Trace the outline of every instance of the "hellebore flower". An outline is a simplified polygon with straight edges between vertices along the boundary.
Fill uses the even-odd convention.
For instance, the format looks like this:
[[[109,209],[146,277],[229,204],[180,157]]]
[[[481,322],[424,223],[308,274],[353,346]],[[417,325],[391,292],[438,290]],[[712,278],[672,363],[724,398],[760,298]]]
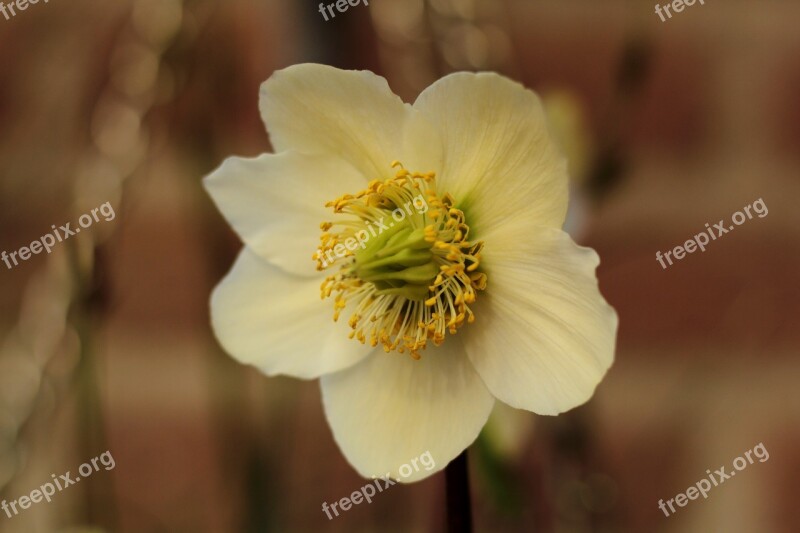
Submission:
[[[552,142],[538,97],[518,84],[493,73],[457,73],[442,78],[420,94],[413,106],[402,102],[381,77],[367,71],[344,71],[322,65],[300,64],[274,73],[261,89],[261,113],[276,152],[251,159],[229,158],[204,181],[211,196],[246,245],[211,297],[212,329],[227,353],[267,374],[320,380],[325,413],[341,451],[361,475],[398,477],[398,467],[427,450],[436,460],[436,469],[420,471],[402,481],[415,481],[442,469],[475,440],[497,399],[511,406],[553,416],[587,401],[613,361],[617,315],[601,296],[594,271],[600,260],[593,250],[577,246],[562,229],[568,202],[566,163]]]

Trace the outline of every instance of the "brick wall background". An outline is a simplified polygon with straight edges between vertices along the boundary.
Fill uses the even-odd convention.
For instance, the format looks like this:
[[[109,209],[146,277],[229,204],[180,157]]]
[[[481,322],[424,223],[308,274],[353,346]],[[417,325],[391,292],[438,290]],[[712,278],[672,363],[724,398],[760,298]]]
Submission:
[[[110,199],[118,218],[45,256],[0,274],[0,498],[13,499],[108,448],[118,466],[10,520],[0,514],[0,532],[60,531],[94,524],[108,531],[438,531],[443,523],[443,475],[399,488],[328,523],[320,503],[337,499],[363,485],[337,449],[323,416],[317,383],[265,378],[222,354],[208,329],[208,293],[232,263],[240,245],[200,187],[200,179],[229,154],[253,155],[270,149],[257,110],[258,85],[278,67],[309,60],[378,71],[407,101],[440,75],[458,69],[497,69],[542,92],[568,93],[586,126],[588,171],[576,177],[576,239],[600,252],[600,288],[621,315],[617,361],[589,404],[557,419],[522,415],[514,453],[503,456],[505,480],[517,496],[498,496],[487,481],[479,454],[471,454],[478,531],[796,531],[798,524],[800,395],[797,391],[799,334],[800,199],[800,4],[783,0],[706,1],[660,23],[651,1],[376,0],[325,23],[313,4],[280,0],[127,0],[115,2],[53,0],[0,22],[0,249],[16,249],[77,214]],[[656,506],[760,442],[770,451],[770,460],[753,466],[667,519]],[[761,197],[770,214],[750,222],[664,271],[654,257]],[[600,172],[609,159],[620,172]]]

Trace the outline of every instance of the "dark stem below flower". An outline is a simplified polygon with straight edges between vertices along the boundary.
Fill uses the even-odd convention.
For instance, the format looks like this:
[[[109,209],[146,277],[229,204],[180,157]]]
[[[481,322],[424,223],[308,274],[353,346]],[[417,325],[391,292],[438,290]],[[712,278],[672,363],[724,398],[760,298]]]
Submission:
[[[467,460],[467,451],[466,449],[445,468],[447,504],[447,533],[472,533],[471,504]]]

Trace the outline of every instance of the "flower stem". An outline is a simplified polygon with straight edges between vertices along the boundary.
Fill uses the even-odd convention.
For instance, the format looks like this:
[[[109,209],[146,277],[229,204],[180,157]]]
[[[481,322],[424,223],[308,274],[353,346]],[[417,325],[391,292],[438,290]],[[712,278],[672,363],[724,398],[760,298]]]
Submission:
[[[447,503],[447,533],[472,533],[471,505],[467,461],[467,450],[465,450],[445,468]]]

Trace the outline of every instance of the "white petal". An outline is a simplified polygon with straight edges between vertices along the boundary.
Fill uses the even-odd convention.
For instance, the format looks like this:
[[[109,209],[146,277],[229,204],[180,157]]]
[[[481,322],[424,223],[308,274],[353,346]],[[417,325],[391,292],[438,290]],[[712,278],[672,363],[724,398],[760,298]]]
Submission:
[[[337,216],[323,204],[346,193],[353,193],[365,188],[366,183],[357,171],[340,159],[287,152],[279,154],[267,154],[251,159],[231,157],[204,180],[204,185],[223,214],[247,245],[262,257],[291,274],[318,276],[315,260],[310,259],[320,244],[320,223]]]
[[[414,361],[407,355],[395,353],[377,353],[350,369],[323,377],[321,382],[325,411],[336,441],[347,459],[363,477],[384,476],[388,471],[392,478],[405,482],[417,481],[439,471],[474,441],[490,414],[494,400],[467,359],[458,337],[449,337],[442,346],[429,348],[422,353],[422,360]],[[414,469],[410,463],[428,451],[435,465],[429,469],[421,465]],[[408,463],[411,473],[405,467]]]
[[[600,260],[594,250],[575,245],[566,233],[550,228],[533,229],[518,226],[487,236],[481,264],[488,276],[488,288],[479,294],[474,309],[476,316],[475,323],[465,327],[465,343],[470,359],[487,386],[496,397],[509,405],[542,414],[555,415],[587,401],[613,361],[617,326],[617,315],[600,294],[594,271]]]
[[[211,322],[216,336],[226,351],[242,363],[254,365],[267,375],[287,375],[305,379],[311,379],[349,367],[359,361],[374,350],[348,338],[349,328],[346,322],[333,323],[333,301],[320,299],[320,279],[288,275],[265,261],[245,247],[229,273],[214,290],[211,300]]]
[[[318,64],[298,64],[276,72],[262,85],[260,109],[275,151],[291,150],[322,154],[334,154],[344,159],[361,172],[367,180],[390,177],[394,172],[390,166],[392,161],[401,157],[405,122],[413,112],[410,106],[392,93],[385,79],[368,71],[348,71]]]
[[[466,212],[468,224],[480,233],[511,216],[520,216],[539,226],[560,228],[566,215],[568,181],[565,162],[548,133],[546,120],[538,96],[518,83],[492,73],[455,73],[440,79],[420,94],[414,105],[438,129],[444,151],[442,168],[438,171],[438,187],[452,194],[458,207]]]
[[[408,117],[403,134],[403,146],[397,158],[409,171],[426,172],[434,172],[438,174],[443,164],[444,147],[438,130],[429,119],[417,110],[413,110],[412,114]]]

